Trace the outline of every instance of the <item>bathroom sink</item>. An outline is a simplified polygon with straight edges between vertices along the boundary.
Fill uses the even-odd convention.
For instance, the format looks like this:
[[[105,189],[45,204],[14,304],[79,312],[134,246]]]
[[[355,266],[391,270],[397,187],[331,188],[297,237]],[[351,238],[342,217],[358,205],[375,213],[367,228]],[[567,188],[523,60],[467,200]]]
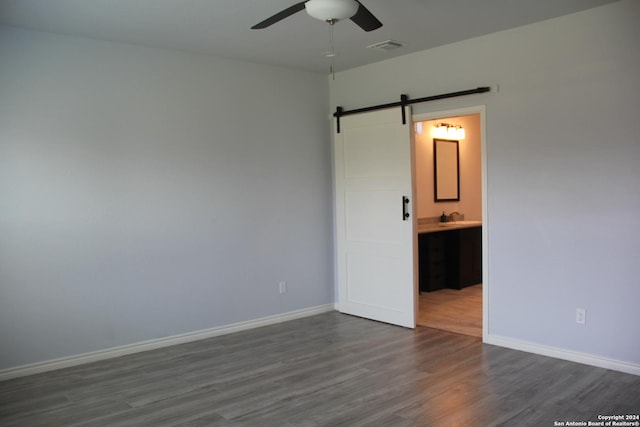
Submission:
[[[466,221],[462,220],[464,221],[458,221],[439,223],[438,224],[439,227],[446,227],[465,226],[478,226],[482,225],[482,221]]]
[[[442,222],[423,224],[418,226],[417,233],[426,233],[438,231],[453,230],[475,227],[482,227],[482,221],[466,220],[459,220],[461,221]]]

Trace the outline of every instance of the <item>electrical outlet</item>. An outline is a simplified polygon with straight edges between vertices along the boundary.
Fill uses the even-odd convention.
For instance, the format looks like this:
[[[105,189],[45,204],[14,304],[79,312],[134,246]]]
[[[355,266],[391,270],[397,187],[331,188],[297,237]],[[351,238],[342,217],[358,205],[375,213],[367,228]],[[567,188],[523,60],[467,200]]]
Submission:
[[[287,282],[285,281],[280,281],[279,284],[279,293],[281,294],[285,294],[287,291]]]
[[[581,324],[585,324],[586,322],[586,309],[582,308],[577,308],[576,311],[576,323]]]

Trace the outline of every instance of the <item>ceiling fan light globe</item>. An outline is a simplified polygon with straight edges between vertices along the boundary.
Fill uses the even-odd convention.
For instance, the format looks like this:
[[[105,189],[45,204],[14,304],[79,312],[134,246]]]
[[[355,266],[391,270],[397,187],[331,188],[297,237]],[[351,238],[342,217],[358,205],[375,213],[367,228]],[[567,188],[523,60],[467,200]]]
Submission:
[[[310,0],[305,3],[306,12],[311,16],[322,21],[337,21],[350,18],[355,15],[360,5],[354,0]]]

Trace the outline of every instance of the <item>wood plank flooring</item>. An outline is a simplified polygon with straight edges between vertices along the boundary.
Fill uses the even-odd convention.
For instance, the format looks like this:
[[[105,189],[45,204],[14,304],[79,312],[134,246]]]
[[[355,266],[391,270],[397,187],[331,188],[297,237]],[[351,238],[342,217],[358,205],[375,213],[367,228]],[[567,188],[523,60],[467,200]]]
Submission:
[[[597,414],[637,414],[640,410],[640,377],[482,344],[478,338],[427,328],[411,330],[332,312],[257,329],[37,375],[0,382],[0,424],[4,427],[27,426],[156,426],[305,426],[553,426],[554,421],[597,420]]]
[[[417,324],[424,326],[482,338],[482,285],[480,284],[458,290],[450,289],[443,289],[431,292],[421,293],[419,297],[419,310]]]

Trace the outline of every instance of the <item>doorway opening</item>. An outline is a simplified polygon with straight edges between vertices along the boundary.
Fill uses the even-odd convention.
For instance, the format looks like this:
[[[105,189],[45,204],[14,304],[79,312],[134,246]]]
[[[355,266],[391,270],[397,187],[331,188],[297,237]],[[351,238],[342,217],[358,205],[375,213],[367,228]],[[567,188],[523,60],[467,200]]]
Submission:
[[[424,326],[479,337],[486,336],[486,322],[488,307],[486,224],[486,168],[484,122],[484,106],[414,115],[414,188],[416,204],[418,255],[416,268],[420,284],[418,288],[416,322],[418,326]],[[456,173],[446,173],[457,177],[459,188],[458,197],[445,200],[438,198],[438,176],[443,176],[434,140],[458,141],[458,164]],[[442,134],[443,128],[449,128],[449,134]]]

